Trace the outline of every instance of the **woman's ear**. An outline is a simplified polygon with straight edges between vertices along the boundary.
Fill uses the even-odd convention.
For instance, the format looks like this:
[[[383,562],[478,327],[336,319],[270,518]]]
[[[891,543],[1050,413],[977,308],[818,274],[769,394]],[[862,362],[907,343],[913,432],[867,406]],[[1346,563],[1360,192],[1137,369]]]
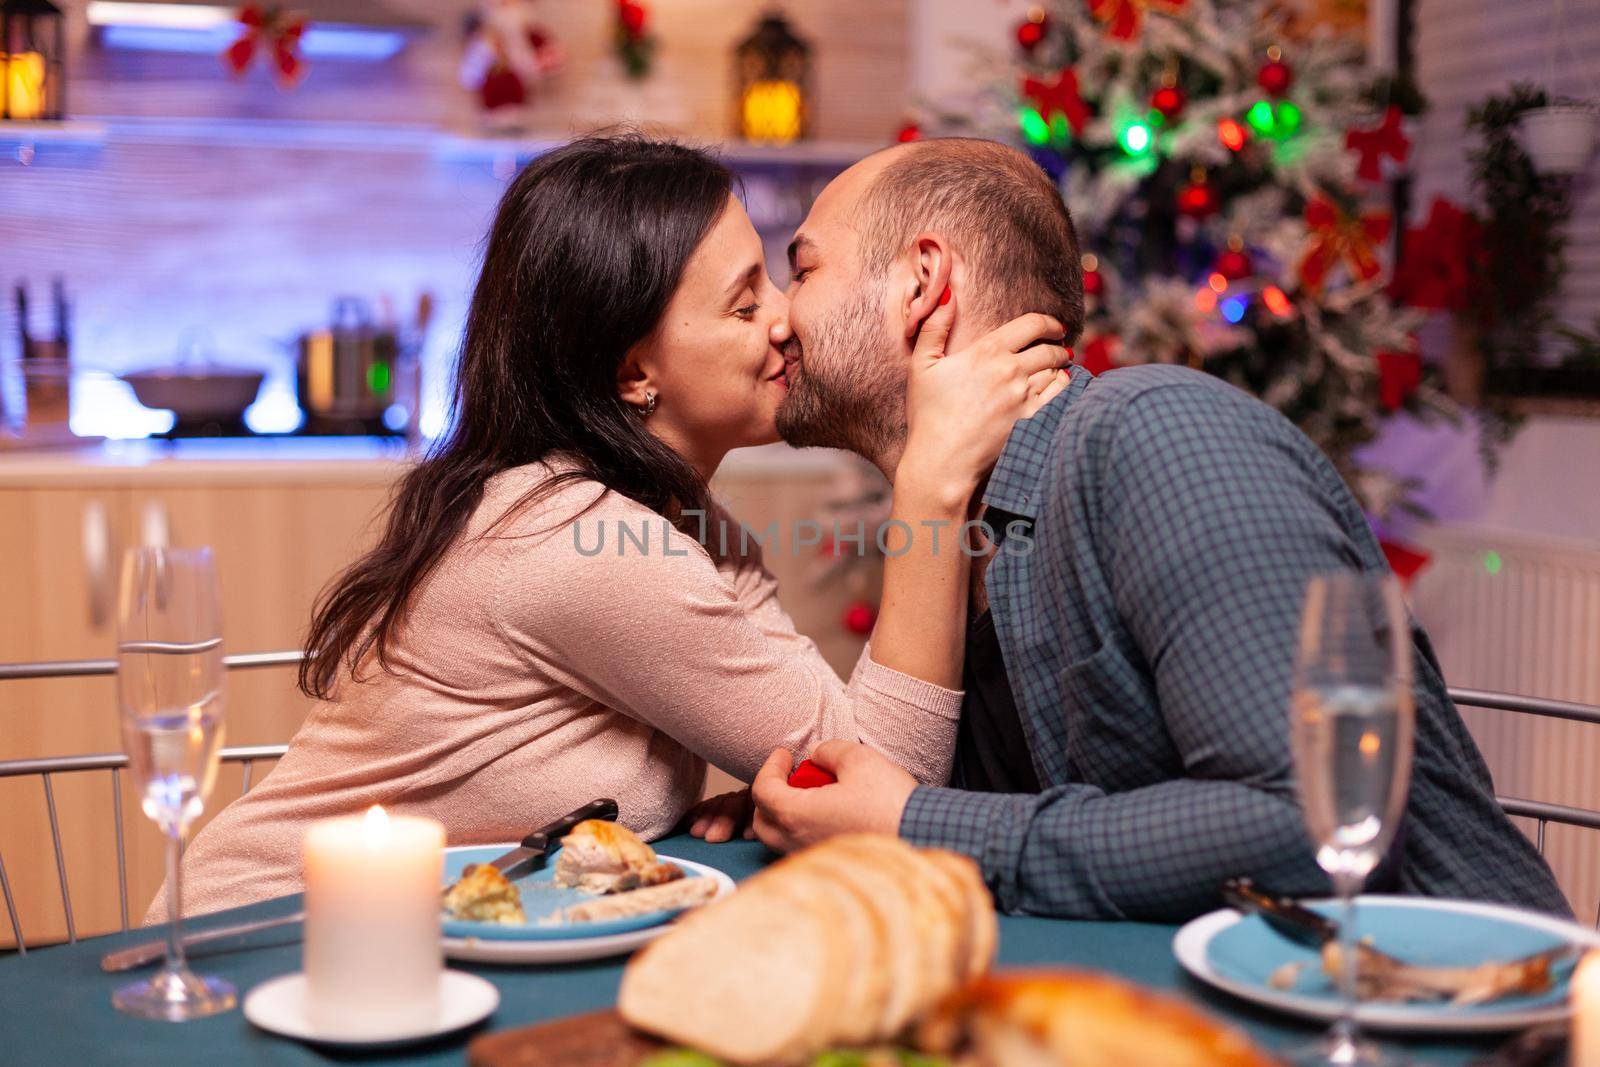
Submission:
[[[619,367],[617,379],[619,396],[624,403],[643,409],[648,403],[648,395],[655,390],[648,366],[649,361],[641,346],[637,345],[628,351]]]
[[[912,341],[919,333],[924,322],[939,305],[943,293],[951,283],[954,270],[954,253],[947,239],[941,234],[926,232],[916,235],[907,253],[909,268],[903,306],[905,338]]]

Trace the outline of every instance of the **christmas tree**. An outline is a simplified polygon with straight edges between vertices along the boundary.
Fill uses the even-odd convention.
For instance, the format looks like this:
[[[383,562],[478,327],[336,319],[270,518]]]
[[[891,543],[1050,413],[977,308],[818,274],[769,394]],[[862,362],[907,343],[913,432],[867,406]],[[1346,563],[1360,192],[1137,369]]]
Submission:
[[[1015,140],[1057,180],[1080,231],[1088,318],[1077,356],[1092,372],[1139,362],[1182,362],[1227,379],[1284,412],[1330,455],[1370,509],[1380,514],[1403,499],[1404,489],[1379,471],[1358,470],[1354,450],[1374,437],[1386,413],[1402,408],[1448,410],[1449,404],[1425,376],[1414,338],[1416,313],[1397,307],[1386,294],[1387,178],[1409,155],[1398,91],[1367,73],[1358,46],[1325,30],[1297,27],[1282,5],[1261,0],[1059,0],[1034,9],[1016,31],[1017,49],[1003,77],[976,100],[932,112],[919,126]]]

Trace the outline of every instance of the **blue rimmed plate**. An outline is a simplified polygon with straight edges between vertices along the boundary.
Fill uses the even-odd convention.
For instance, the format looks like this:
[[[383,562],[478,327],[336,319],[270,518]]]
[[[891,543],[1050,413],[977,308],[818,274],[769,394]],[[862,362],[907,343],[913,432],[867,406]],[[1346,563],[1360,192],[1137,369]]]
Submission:
[[[446,919],[443,924],[445,954],[452,959],[499,963],[553,963],[602,958],[630,952],[664,932],[682,909],[668,910],[603,922],[539,922],[542,918],[570,905],[595,898],[593,894],[554,885],[551,877],[560,849],[552,851],[543,868],[517,882],[528,923],[513,925]],[[490,861],[514,846],[506,845],[447,848],[444,869],[444,884],[452,884],[468,865]],[[712,878],[717,884],[715,900],[735,890],[732,880],[724,873],[707,865],[663,855],[658,858],[682,866],[687,876]]]
[[[1600,947],[1600,935],[1574,923],[1510,907],[1431,898],[1363,896],[1358,899],[1356,933],[1390,954],[1419,965],[1470,966],[1490,961],[1509,961],[1566,943]],[[1245,999],[1295,1015],[1319,1019],[1336,1019],[1341,1006],[1333,983],[1322,972],[1315,952],[1274,932],[1259,916],[1245,916],[1229,908],[1190,921],[1174,937],[1174,952],[1185,969],[1201,981]],[[1471,1007],[1453,1007],[1446,1003],[1365,1002],[1357,1008],[1357,1019],[1365,1028],[1407,1032],[1456,1032],[1512,1030],[1564,1018],[1572,960],[1557,966],[1555,986],[1542,995],[1510,997]],[[1273,989],[1268,980],[1282,965],[1300,962],[1307,963],[1290,989]],[[1338,904],[1318,901],[1313,908],[1336,918]]]

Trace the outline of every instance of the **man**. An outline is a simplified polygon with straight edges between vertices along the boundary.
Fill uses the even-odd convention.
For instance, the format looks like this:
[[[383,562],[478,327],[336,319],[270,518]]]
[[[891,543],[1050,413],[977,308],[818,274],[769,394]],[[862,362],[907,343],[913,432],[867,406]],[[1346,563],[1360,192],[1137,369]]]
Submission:
[[[786,786],[792,754],[776,751],[754,784],[757,834],[782,851],[843,831],[878,831],[971,854],[1003,909],[1078,918],[1182,919],[1218,905],[1223,879],[1244,875],[1285,894],[1326,893],[1296,798],[1288,739],[1291,664],[1307,578],[1320,571],[1384,572],[1387,566],[1357,504],[1328,460],[1281,415],[1223,382],[1185,368],[1145,366],[1094,378],[1078,369],[1064,393],[1013,430],[983,494],[984,517],[999,539],[975,564],[957,788],[925,788],[867,746],[831,741],[812,754],[839,782],[807,791]],[[948,284],[958,300],[952,348],[1025,310],[1055,315],[1075,339],[1083,320],[1079,249],[1054,185],[1022,154],[992,142],[947,139],[878,152],[842,175],[820,195],[793,243],[791,390],[779,413],[779,429],[792,444],[853,448],[891,474],[905,438],[905,367],[917,334]],[[1449,699],[1425,634],[1414,628],[1416,747],[1408,804],[1397,844],[1372,883],[1405,892],[1510,902],[1562,913],[1568,909],[1545,863],[1496,806],[1486,766]]]

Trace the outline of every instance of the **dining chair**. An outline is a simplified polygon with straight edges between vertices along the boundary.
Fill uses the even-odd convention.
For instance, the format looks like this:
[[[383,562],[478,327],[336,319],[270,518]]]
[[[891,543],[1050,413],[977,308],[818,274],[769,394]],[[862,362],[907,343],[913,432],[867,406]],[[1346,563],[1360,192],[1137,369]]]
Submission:
[[[49,822],[55,866],[69,943],[77,943],[73,906],[52,781],[56,775],[109,771],[111,791],[110,810],[115,832],[121,931],[129,930],[128,898],[121,776],[129,761],[125,753],[106,753],[0,761],[0,779],[37,776],[41,782]],[[0,682],[33,679],[115,675],[117,667],[116,659],[0,664]],[[243,765],[241,796],[251,788],[255,762],[276,760],[286,752],[286,744],[223,748],[219,756],[222,763]],[[225,670],[251,669],[297,665],[304,655],[297,651],[240,654],[223,657]],[[27,947],[4,861],[0,853],[0,886],[19,955],[26,955]]]

